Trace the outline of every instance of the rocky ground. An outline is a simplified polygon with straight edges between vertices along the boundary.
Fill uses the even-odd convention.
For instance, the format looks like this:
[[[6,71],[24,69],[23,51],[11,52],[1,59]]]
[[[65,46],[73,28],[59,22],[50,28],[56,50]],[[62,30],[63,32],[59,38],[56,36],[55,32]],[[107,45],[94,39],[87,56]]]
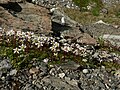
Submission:
[[[72,4],[75,4],[73,3],[69,0],[65,0],[56,2],[52,0],[49,3],[44,0],[38,1],[40,0],[35,0],[33,3],[35,4],[30,3],[33,1],[29,0],[0,0],[0,27],[4,28],[4,30],[8,30],[12,28],[16,30],[29,31],[33,31],[37,33],[42,33],[46,34],[51,33],[55,34],[55,36],[59,36],[60,33],[64,35],[64,36],[68,38],[68,37],[74,40],[76,40],[80,43],[84,44],[97,45],[97,41],[96,37],[99,36],[103,35],[103,36],[107,34],[109,37],[113,37],[112,39],[107,37],[107,41],[116,42],[111,44],[116,47],[119,51],[120,32],[120,28],[119,25],[112,25],[108,23],[100,22],[93,23],[88,25],[82,25],[76,21],[73,20],[69,17],[64,12],[61,8],[61,5],[66,7],[69,8],[80,9],[76,6]],[[1,58],[0,56],[0,90],[120,90],[120,69],[109,68],[105,68],[104,66],[97,67],[99,68],[84,67],[73,61],[69,61],[64,63],[65,64],[54,64],[52,65],[48,63],[43,61],[39,62],[35,60],[31,61],[32,67],[19,70],[13,68],[8,58]],[[95,50],[94,53],[91,58],[94,58],[94,60],[102,61],[103,60],[111,60],[116,61],[119,65],[120,63],[120,58],[119,54],[111,53],[106,52],[108,51],[99,51]],[[50,9],[56,7],[54,6],[58,4],[58,2],[60,7],[52,13],[51,14]],[[63,17],[64,15],[66,23],[65,25],[61,25],[61,17]],[[106,39],[106,36],[105,37],[101,39]]]
[[[43,62],[31,62],[33,65],[33,67],[20,70],[13,69],[8,59],[0,59],[0,89],[3,90],[119,90],[120,88],[120,71],[118,70],[113,73],[115,71],[109,70],[108,70],[103,66],[97,69],[84,68],[80,67],[80,65],[72,61],[57,65],[48,65],[47,63]]]

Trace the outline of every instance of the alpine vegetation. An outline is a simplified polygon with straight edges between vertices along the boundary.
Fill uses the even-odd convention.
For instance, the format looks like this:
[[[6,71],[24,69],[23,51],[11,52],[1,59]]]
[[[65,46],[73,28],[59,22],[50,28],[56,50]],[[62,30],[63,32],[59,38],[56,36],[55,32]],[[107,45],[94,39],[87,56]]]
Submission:
[[[77,43],[73,42],[75,41],[68,42],[67,38],[66,40],[64,36],[64,35],[60,34],[62,35],[59,37],[46,36],[42,34],[39,35],[32,32],[28,32],[18,31],[12,30],[14,29],[5,32],[3,28],[1,31],[0,42],[0,49],[1,49],[0,53],[0,57],[7,58],[9,58],[10,59],[13,66],[14,67],[19,69],[22,68],[26,67],[31,66],[30,61],[35,60],[42,61],[46,63],[57,62],[63,62],[71,60],[73,60],[83,65],[85,65],[89,66],[92,64],[98,65],[99,63],[97,63],[93,61],[91,61],[92,59],[95,60],[91,57],[93,57],[94,49],[90,49],[90,47],[93,48],[95,47],[88,45],[84,45]],[[104,61],[103,59],[99,60],[98,58],[98,60],[100,63],[101,65],[102,60]],[[83,61],[86,59],[86,62]]]

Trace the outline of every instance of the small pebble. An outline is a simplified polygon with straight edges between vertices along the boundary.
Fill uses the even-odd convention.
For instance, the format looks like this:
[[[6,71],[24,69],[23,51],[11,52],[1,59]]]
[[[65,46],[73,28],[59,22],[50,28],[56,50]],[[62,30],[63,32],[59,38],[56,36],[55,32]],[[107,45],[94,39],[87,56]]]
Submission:
[[[36,68],[31,68],[29,71],[30,74],[38,73],[40,71]]]
[[[83,69],[83,73],[88,73],[88,69]]]
[[[66,73],[60,73],[59,76],[60,78],[64,78],[65,74]]]

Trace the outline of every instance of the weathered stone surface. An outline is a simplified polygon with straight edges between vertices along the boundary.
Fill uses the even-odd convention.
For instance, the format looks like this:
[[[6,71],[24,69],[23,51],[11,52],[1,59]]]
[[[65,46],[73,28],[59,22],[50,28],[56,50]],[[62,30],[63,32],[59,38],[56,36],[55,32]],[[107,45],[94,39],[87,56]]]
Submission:
[[[97,44],[96,39],[92,38],[89,34],[85,33],[83,33],[78,29],[80,28],[74,28],[73,30],[69,30],[62,32],[66,38],[67,37],[74,39],[72,40],[77,40],[78,43],[87,44],[92,45],[96,45]]]
[[[114,46],[120,47],[120,35],[115,35],[105,34],[102,36],[100,37],[106,41],[109,41],[110,44]]]
[[[34,74],[39,72],[40,71],[36,68],[31,68],[29,71],[30,74]]]
[[[61,66],[62,70],[63,69],[76,70],[77,69],[81,66],[73,61],[71,61],[57,65],[60,66]]]
[[[45,77],[41,80],[44,82],[48,84],[52,84],[51,85],[58,88],[58,89],[65,88],[62,90],[80,90],[79,87],[70,85],[65,82],[64,80],[62,81],[61,79],[54,77],[48,77],[50,78]]]
[[[88,33],[89,34],[94,37],[98,38],[100,36],[104,34],[108,34],[112,35],[110,34],[116,35],[120,35],[120,28],[115,28],[113,25],[100,23],[94,23],[96,24],[84,25],[83,28],[84,32]]]
[[[13,9],[9,10],[11,11],[4,10],[4,8],[0,7],[0,25],[1,27],[6,29],[6,30],[11,28],[11,27],[15,29],[16,30],[27,30],[34,31],[38,33],[49,33],[51,30],[51,22],[49,14],[48,16],[49,11],[48,10],[44,8],[30,3],[25,3],[27,4],[19,3],[21,4],[16,4],[22,9],[18,11],[20,12],[13,11],[15,10]],[[8,7],[7,9],[9,9]]]

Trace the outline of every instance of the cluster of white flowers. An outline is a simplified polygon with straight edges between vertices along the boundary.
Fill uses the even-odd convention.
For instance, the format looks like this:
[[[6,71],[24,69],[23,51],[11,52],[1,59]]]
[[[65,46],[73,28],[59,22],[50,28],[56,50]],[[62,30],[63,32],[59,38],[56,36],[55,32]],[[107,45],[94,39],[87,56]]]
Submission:
[[[37,35],[32,32],[28,32],[16,31],[16,32],[13,30],[11,30],[5,33],[7,34],[5,35],[10,36],[15,35],[16,37],[15,39],[19,40],[17,41],[20,42],[21,46],[17,47],[14,49],[13,48],[14,52],[15,53],[19,53],[21,51],[25,51],[25,49],[27,46],[26,42],[28,42],[32,45],[31,46],[30,48],[34,47],[36,48],[40,48],[46,45],[52,52],[55,52],[53,53],[56,57],[58,53],[58,51],[59,51],[61,50],[68,53],[71,52],[76,55],[80,55],[81,56],[85,54],[86,54],[86,50],[83,46],[82,48],[78,43],[70,43],[65,39],[63,34],[62,33],[60,37],[57,37],[55,38],[43,35]]]
[[[12,28],[11,30],[6,32],[6,35],[9,36],[15,35],[15,32]]]
[[[19,46],[19,49],[17,46],[14,50],[13,48],[14,52],[14,53],[18,53],[19,55],[20,51],[25,51],[26,45],[21,44],[23,45]]]
[[[59,51],[58,47],[59,49],[59,43],[58,42],[54,42],[52,46],[51,45],[50,50],[54,52]]]
[[[62,50],[66,52],[69,52],[73,50],[73,48],[67,43],[62,44],[65,46],[61,47]]]

